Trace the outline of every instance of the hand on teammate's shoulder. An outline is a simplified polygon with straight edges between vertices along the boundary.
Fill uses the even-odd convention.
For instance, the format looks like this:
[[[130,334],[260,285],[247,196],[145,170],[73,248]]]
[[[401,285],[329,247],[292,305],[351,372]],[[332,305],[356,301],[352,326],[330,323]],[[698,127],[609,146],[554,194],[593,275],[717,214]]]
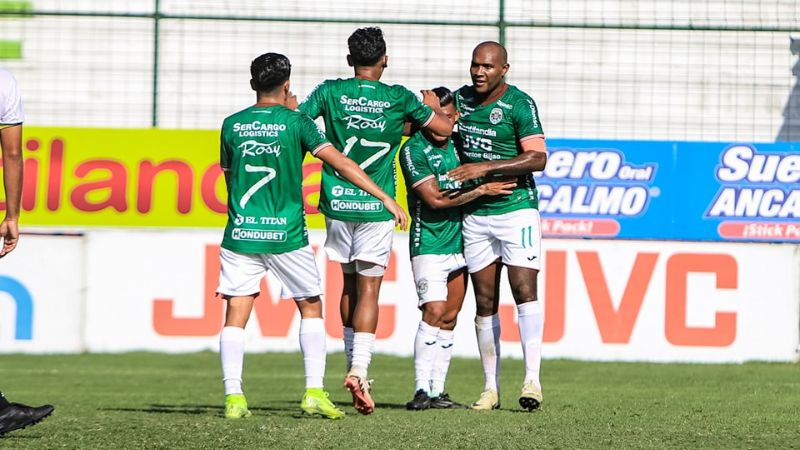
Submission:
[[[299,106],[298,99],[297,101],[297,96],[290,91],[287,95],[285,105],[288,109],[294,110],[298,110]]]

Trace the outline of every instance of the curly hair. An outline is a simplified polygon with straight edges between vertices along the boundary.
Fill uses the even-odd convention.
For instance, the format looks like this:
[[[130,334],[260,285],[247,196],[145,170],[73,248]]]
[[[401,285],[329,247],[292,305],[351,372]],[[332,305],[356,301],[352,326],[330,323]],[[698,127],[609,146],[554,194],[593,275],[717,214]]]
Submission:
[[[367,27],[358,29],[352,33],[348,40],[348,47],[353,64],[357,66],[371,66],[376,64],[386,53],[386,44],[384,39],[382,30],[377,27]]]
[[[253,87],[256,91],[267,92],[271,91],[289,79],[291,72],[291,65],[289,60],[286,56],[276,53],[267,53],[259,56],[252,61],[250,69]]]

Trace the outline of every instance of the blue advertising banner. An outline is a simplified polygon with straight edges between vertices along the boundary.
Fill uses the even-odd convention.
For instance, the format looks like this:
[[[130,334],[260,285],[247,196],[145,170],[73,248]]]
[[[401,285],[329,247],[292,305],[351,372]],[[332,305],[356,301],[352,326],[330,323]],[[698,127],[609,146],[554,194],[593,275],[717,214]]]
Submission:
[[[535,175],[539,191],[543,235],[551,237],[595,237],[633,239],[782,242],[800,242],[800,143],[723,143],[644,141],[609,141],[548,139],[548,165],[543,173]]]

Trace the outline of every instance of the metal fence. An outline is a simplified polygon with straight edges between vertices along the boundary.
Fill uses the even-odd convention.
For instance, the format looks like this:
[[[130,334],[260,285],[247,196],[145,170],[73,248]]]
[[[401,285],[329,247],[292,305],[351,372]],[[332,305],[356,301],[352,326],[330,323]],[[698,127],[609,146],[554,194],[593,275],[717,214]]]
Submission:
[[[531,94],[538,103],[548,137],[732,141],[800,140],[800,95],[797,47],[792,54],[792,36],[800,36],[800,6],[797,1],[717,0],[544,0],[339,1],[299,0],[281,2],[248,0],[150,1],[52,0],[0,1],[0,64],[14,72],[22,85],[29,124],[41,126],[203,128],[216,128],[224,117],[254,101],[248,84],[250,60],[271,50],[286,54],[293,62],[293,89],[301,99],[322,79],[353,75],[345,60],[347,36],[358,26],[376,25],[385,29],[390,63],[383,80],[416,90],[441,85],[457,88],[467,82],[471,49],[482,40],[499,40],[508,47],[511,67],[507,80]]]

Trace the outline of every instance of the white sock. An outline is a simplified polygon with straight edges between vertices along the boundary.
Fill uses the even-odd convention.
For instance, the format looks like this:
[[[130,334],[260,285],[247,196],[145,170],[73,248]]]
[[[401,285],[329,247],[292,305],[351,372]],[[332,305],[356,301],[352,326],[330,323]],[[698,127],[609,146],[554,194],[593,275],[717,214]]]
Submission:
[[[485,380],[485,385],[484,389],[491,389],[499,392],[499,376],[500,370],[499,366],[500,358],[500,324],[498,314],[490,316],[476,316],[475,321],[475,325],[480,357],[484,368]]]
[[[533,382],[537,387],[541,388],[540,379],[540,370],[544,320],[543,309],[540,301],[532,301],[517,306],[518,312],[518,321],[525,365],[525,382]]]
[[[242,385],[242,379],[244,352],[244,329],[238,327],[229,326],[224,327],[220,335],[220,355],[222,367],[225,395],[234,394],[243,394]]]
[[[344,350],[346,358],[347,372],[351,369],[352,364],[353,348],[353,343],[354,331],[352,327],[343,327]]]
[[[416,335],[414,346],[416,385],[415,391],[421,389],[427,393],[431,391],[430,381],[432,378],[434,361],[436,357],[438,348],[437,341],[437,336],[440,331],[438,327],[434,327],[421,320]]]
[[[359,332],[355,332],[353,337],[352,364],[349,373],[355,374],[363,379],[366,379],[375,341],[375,333]]]
[[[443,330],[439,329],[438,338],[437,353],[433,368],[431,380],[431,397],[435,397],[443,393],[446,377],[448,372],[452,354],[454,339],[454,331],[450,330]]]
[[[304,363],[306,384],[306,388],[322,388],[326,364],[326,340],[324,320],[321,318],[310,318],[306,319],[301,319],[300,326],[299,337],[301,349],[304,357]]]

